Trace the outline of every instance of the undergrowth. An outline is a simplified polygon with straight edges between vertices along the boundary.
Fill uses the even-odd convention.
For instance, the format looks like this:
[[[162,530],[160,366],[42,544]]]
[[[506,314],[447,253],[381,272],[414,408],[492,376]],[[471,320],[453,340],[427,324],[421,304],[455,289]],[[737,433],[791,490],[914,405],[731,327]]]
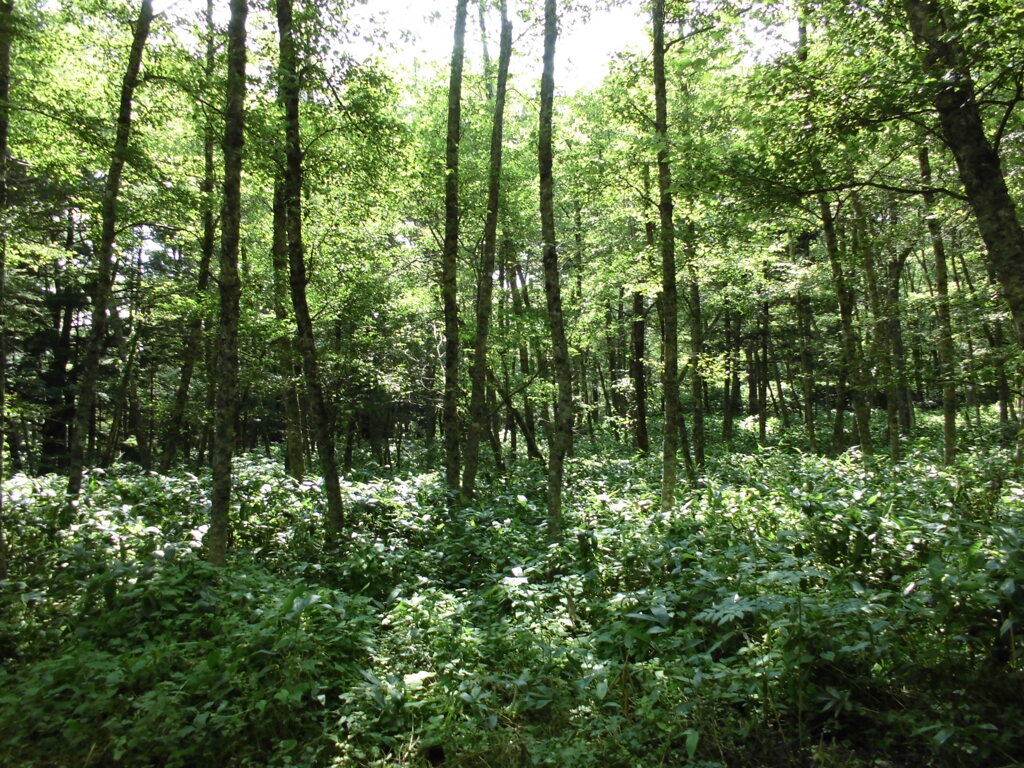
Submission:
[[[61,477],[14,477],[6,486],[11,569],[0,604],[0,752],[10,766],[605,766],[1000,766],[1024,762],[1024,661],[1019,636],[1024,608],[1024,488],[1005,451],[976,450],[948,469],[921,449],[896,465],[850,453],[831,459],[778,450],[717,457],[669,515],[656,511],[656,462],[632,457],[576,460],[570,468],[563,544],[548,544],[540,467],[526,466],[482,489],[478,502],[451,514],[435,473],[346,484],[349,533],[341,543],[324,542],[321,495],[315,482],[296,483],[275,463],[251,457],[238,460],[232,563],[219,570],[201,559],[209,482],[190,474],[160,476],[125,465],[92,473],[72,521],[67,519]]]

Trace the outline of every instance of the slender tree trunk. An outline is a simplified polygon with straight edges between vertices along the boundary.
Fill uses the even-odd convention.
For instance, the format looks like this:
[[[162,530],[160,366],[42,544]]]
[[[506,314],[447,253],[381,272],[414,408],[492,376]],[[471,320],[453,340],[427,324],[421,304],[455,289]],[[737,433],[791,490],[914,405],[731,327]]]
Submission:
[[[487,400],[487,409],[485,416],[488,427],[488,437],[497,472],[503,476],[506,471],[506,465],[502,454],[501,433],[501,421],[496,392],[493,387],[489,387],[486,394]]]
[[[8,554],[6,534],[7,521],[3,485],[6,478],[6,446],[8,437],[7,412],[7,315],[8,307],[6,289],[7,210],[8,206],[7,175],[7,166],[9,123],[9,94],[11,47],[13,32],[13,0],[3,0],[0,4],[0,223],[0,258],[0,581],[8,577]]]
[[[276,343],[278,368],[283,380],[281,395],[284,416],[285,442],[285,466],[289,475],[301,480],[305,474],[305,459],[302,435],[298,387],[296,385],[296,364],[294,358],[294,345],[292,335],[285,333]],[[290,321],[287,309],[290,291],[286,193],[282,182],[276,181],[274,188],[272,250],[273,288],[275,317],[283,328]],[[344,471],[349,472],[352,466],[347,465]]]
[[[759,332],[756,328],[749,328],[745,339],[745,343],[743,348],[747,387],[747,412],[749,416],[757,415],[761,409],[759,400],[760,384],[759,368],[756,351]]]
[[[935,259],[936,289],[936,307],[939,329],[938,347],[944,422],[943,458],[945,464],[949,465],[954,461],[956,453],[956,396],[955,371],[956,363],[954,353],[948,283],[948,270],[945,246],[939,222],[934,211],[934,194],[927,191],[924,195],[926,220]],[[928,147],[922,146],[919,151],[919,162],[922,181],[925,188],[930,187],[932,180]]]
[[[518,425],[527,445],[527,457],[532,460],[543,461],[543,456],[536,441],[535,429],[515,406],[513,393],[509,391],[507,387],[501,384],[490,370],[488,376],[496,391],[504,403],[511,416]]]
[[[845,366],[841,365],[837,377],[835,392],[835,408],[832,439],[832,455],[837,455],[846,449],[845,424],[846,403],[847,395],[847,376]]]
[[[609,358],[610,371],[608,384],[610,391],[610,398],[612,411],[615,417],[615,435],[619,440],[625,436],[619,429],[629,417],[629,400],[625,389],[619,385],[626,373],[628,365],[628,352],[629,342],[626,331],[626,312],[624,306],[625,292],[620,286],[615,308],[614,331],[608,341],[610,349]]]
[[[759,317],[758,344],[754,355],[757,386],[757,394],[758,436],[759,444],[763,446],[767,444],[767,427],[769,388],[769,346],[771,318],[769,301],[765,298],[761,301]]]
[[[898,394],[893,374],[892,351],[888,345],[889,337],[886,332],[887,314],[883,299],[883,292],[879,285],[878,272],[873,245],[869,240],[866,217],[858,197],[854,194],[852,201],[855,217],[854,228],[854,250],[860,257],[873,323],[871,350],[873,360],[878,370],[886,401],[887,433],[891,459],[899,462],[900,454],[899,428],[897,406]]]
[[[280,48],[280,96],[284,109],[284,125],[286,166],[283,180],[291,297],[297,329],[296,341],[302,363],[307,395],[310,399],[312,428],[320,459],[327,504],[327,524],[336,535],[344,528],[344,511],[341,495],[332,418],[322,387],[312,322],[306,294],[307,280],[302,232],[302,183],[303,173],[299,107],[300,77],[293,25],[292,0],[277,0],[277,14]]]
[[[69,450],[69,465],[68,494],[71,499],[76,499],[80,493],[85,460],[85,444],[95,403],[100,363],[106,335],[108,317],[107,313],[113,290],[114,276],[114,245],[117,223],[117,210],[123,170],[128,154],[128,143],[131,130],[134,93],[138,82],[143,53],[153,16],[151,0],[142,0],[139,16],[136,22],[126,70],[122,83],[113,150],[102,197],[100,238],[96,251],[97,270],[96,283],[92,301],[91,323],[82,368],[79,377],[75,419],[72,428]]]
[[[727,305],[725,310],[724,331],[726,350],[726,369],[723,384],[723,406],[722,439],[730,448],[734,433],[734,421],[739,399],[739,353],[740,320],[732,308]]]
[[[133,319],[129,319],[130,331],[126,336],[124,324],[115,311],[110,319],[116,347],[120,358],[124,362],[114,401],[115,414],[108,438],[107,446],[102,458],[102,463],[107,466],[116,459],[120,433],[135,436],[137,448],[137,461],[145,471],[151,470],[151,457],[143,419],[139,404],[137,381],[137,356],[138,348],[137,327]],[[126,419],[128,428],[121,428]]]
[[[571,446],[573,420],[571,374],[565,325],[562,310],[560,278],[554,216],[552,126],[554,91],[554,61],[557,26],[556,0],[544,0],[544,49],[540,96],[540,114],[538,148],[540,187],[540,207],[544,282],[548,321],[552,345],[552,370],[557,388],[553,430],[548,460],[548,488],[547,492],[548,534],[553,541],[561,538],[562,516],[561,505],[565,458]]]
[[[704,323],[699,285],[695,268],[692,263],[693,256],[691,252],[689,270],[689,296],[691,343],[691,383],[693,403],[693,426],[692,431],[693,461],[699,469],[703,469],[705,465],[705,414],[704,377],[701,371],[701,359],[704,353]]]
[[[529,447],[531,440],[536,446],[536,420],[534,414],[533,406],[527,387],[523,387],[523,401],[522,422],[524,430],[529,433],[527,437],[528,457],[540,459],[541,455],[538,450],[535,455]],[[512,290],[512,304],[513,314],[518,317],[523,318],[529,308],[525,285],[522,276],[516,267],[513,271]],[[529,342],[525,341],[518,346],[518,355],[519,371],[524,380],[528,380],[531,374]],[[521,290],[516,285],[517,280]]]
[[[678,456],[681,413],[679,393],[678,350],[678,308],[672,187],[667,130],[667,94],[664,57],[665,51],[664,32],[665,0],[654,0],[652,8],[653,48],[653,73],[655,97],[655,130],[658,149],[657,153],[662,274],[662,314],[664,371],[663,375],[664,431],[661,501],[662,513],[671,510],[675,500],[678,471]]]
[[[183,351],[180,378],[174,397],[168,423],[168,430],[160,466],[162,473],[169,470],[182,446],[182,433],[191,382],[202,349],[204,314],[202,303],[209,286],[211,264],[215,248],[216,231],[214,194],[215,190],[214,162],[215,136],[212,122],[208,121],[204,129],[204,176],[201,188],[203,202],[202,219],[203,228],[197,290],[199,305],[189,321],[186,345]],[[207,79],[213,79],[216,49],[213,22],[213,0],[207,0],[205,17],[207,37],[205,71]]]
[[[958,35],[947,27],[940,0],[903,0],[910,29],[921,52],[925,73],[936,84],[932,100],[938,113],[943,136],[954,156],[965,191],[987,250],[989,259],[999,280],[1003,297],[1008,303],[1019,343],[1024,345],[1024,232],[1006,184],[999,154],[987,138],[975,91],[974,80],[964,59]]]
[[[468,498],[472,498],[475,489],[481,433],[486,427],[486,384],[488,340],[492,315],[493,277],[496,259],[498,214],[500,191],[504,113],[512,39],[512,28],[506,10],[506,5],[503,0],[500,4],[502,21],[496,94],[494,100],[494,112],[490,143],[490,158],[487,205],[476,305],[476,335],[471,376],[470,418],[467,426],[464,453],[464,471],[462,481],[462,492]]]
[[[241,179],[244,138],[244,118],[247,0],[230,0],[230,18],[228,27],[227,76],[224,141],[223,145],[224,169],[221,246],[219,275],[220,307],[216,353],[213,438],[210,452],[213,480],[211,499],[211,522],[207,537],[207,556],[212,565],[225,565],[230,528],[229,510],[232,485],[232,460],[235,449],[235,423],[238,407],[238,339],[241,285],[238,271],[241,215]]]
[[[866,455],[873,454],[873,445],[870,432],[870,409],[866,397],[866,380],[861,363],[856,332],[854,326],[854,296],[841,262],[838,242],[835,229],[835,221],[830,205],[823,195],[819,195],[819,202],[827,253],[830,263],[840,311],[843,357],[843,362],[852,392],[854,413],[861,451]]]
[[[634,395],[634,414],[633,427],[635,444],[638,451],[644,454],[648,453],[650,447],[647,423],[647,390],[645,361],[646,347],[646,328],[644,299],[641,293],[635,292],[632,297],[631,346],[632,350],[630,369]]]
[[[803,420],[811,453],[817,453],[818,448],[815,425],[814,402],[814,363],[812,351],[812,306],[810,298],[798,288],[795,300],[798,327],[800,350],[800,379],[803,403]]]
[[[55,310],[51,328],[57,338],[51,349],[51,361],[40,377],[47,390],[53,394],[47,398],[47,408],[40,431],[41,438],[39,472],[44,473],[67,471],[67,459],[70,428],[74,421],[74,381],[68,375],[69,364],[73,357],[72,330],[76,311],[72,302],[65,302]],[[61,267],[55,263],[55,275],[53,285],[54,294],[59,294],[64,284],[61,278]],[[69,223],[64,247],[70,252],[74,242],[74,232]]]
[[[445,191],[445,229],[441,269],[441,288],[445,329],[444,384],[442,415],[445,455],[445,478],[450,492],[456,495],[460,487],[460,435],[458,414],[460,349],[457,286],[457,264],[460,222],[459,187],[459,146],[461,131],[461,97],[467,0],[458,0],[457,4],[448,98]]]
[[[911,432],[914,424],[913,397],[908,381],[907,364],[907,356],[904,342],[901,303],[901,289],[903,268],[910,253],[910,249],[905,249],[897,258],[890,260],[887,266],[888,295],[887,302],[889,307],[887,329],[893,356],[894,374],[897,382],[899,424],[901,433],[908,436]]]
[[[783,368],[774,344],[769,347],[770,356],[769,357],[771,370],[774,379],[776,396],[775,401],[775,406],[778,417],[781,421],[784,432],[789,430],[790,424],[789,406],[785,392],[783,388]]]

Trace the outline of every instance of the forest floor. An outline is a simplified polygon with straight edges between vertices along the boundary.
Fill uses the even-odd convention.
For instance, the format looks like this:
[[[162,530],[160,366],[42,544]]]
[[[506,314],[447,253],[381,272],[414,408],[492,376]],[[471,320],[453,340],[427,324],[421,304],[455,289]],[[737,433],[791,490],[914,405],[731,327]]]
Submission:
[[[1024,651],[1020,639],[1024,609],[1024,477],[991,433],[966,439],[961,460],[944,469],[931,436],[908,445],[902,462],[850,452],[830,459],[780,447],[713,456],[699,484],[682,489],[680,505],[667,515],[656,512],[658,462],[580,440],[567,482],[564,543],[550,544],[545,531],[543,468],[526,464],[484,484],[477,502],[451,513],[436,473],[346,479],[348,530],[341,543],[325,543],[318,482],[291,480],[276,461],[249,455],[238,460],[232,559],[217,570],[200,558],[210,481],[187,472],[160,476],[127,464],[92,472],[72,520],[66,511],[62,478],[15,476],[5,486],[11,573],[0,594],[0,759],[7,766],[537,766],[623,768],[658,766],[1007,766],[1024,764]]]

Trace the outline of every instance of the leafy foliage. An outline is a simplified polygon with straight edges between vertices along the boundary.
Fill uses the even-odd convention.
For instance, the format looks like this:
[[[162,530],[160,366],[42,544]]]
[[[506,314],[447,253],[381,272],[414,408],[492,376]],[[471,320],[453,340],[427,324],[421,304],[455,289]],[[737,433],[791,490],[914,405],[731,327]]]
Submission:
[[[608,452],[571,464],[565,546],[548,546],[536,467],[492,484],[476,504],[450,514],[435,474],[348,483],[345,489],[354,529],[342,552],[325,549],[317,481],[296,482],[267,460],[241,459],[234,562],[215,570],[198,557],[205,515],[204,481],[193,475],[160,476],[124,465],[93,474],[71,525],[65,524],[59,478],[18,476],[10,480],[12,575],[3,585],[0,741],[9,764],[252,765],[507,765],[993,765],[1013,763],[1024,755],[1016,704],[1023,671],[1018,637],[1024,605],[1024,559],[1021,555],[1024,487],[1000,450],[978,451],[945,470],[923,449],[896,465],[850,452],[834,459],[769,450],[713,459],[702,481],[670,515],[655,514],[656,467]]]

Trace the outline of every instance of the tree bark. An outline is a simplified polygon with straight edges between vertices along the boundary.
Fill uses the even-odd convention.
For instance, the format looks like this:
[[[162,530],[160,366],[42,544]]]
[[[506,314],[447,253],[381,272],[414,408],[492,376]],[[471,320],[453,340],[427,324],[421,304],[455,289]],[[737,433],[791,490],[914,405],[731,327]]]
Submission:
[[[810,298],[798,288],[795,299],[800,349],[799,355],[800,363],[800,385],[803,403],[802,414],[810,452],[816,454],[818,450],[814,406],[814,360],[812,350],[812,330],[813,310]]]
[[[657,143],[660,237],[662,269],[662,305],[664,429],[661,498],[661,512],[667,512],[674,505],[678,472],[678,454],[681,413],[679,392],[678,351],[678,311],[672,185],[667,133],[667,93],[664,57],[665,51],[664,32],[665,0],[654,0],[652,8],[653,48],[653,74],[655,97],[655,136]]]
[[[938,348],[943,410],[943,460],[946,465],[952,464],[956,454],[956,403],[955,362],[948,285],[948,269],[945,246],[940,225],[934,210],[934,193],[924,192],[926,221],[935,260],[936,288],[936,307],[939,329]],[[923,187],[931,187],[932,181],[929,153],[927,146],[922,146],[919,151],[919,165]]]
[[[907,367],[907,357],[903,335],[901,296],[901,285],[904,266],[912,250],[905,250],[890,260],[887,265],[887,290],[888,320],[886,328],[893,357],[893,364],[898,396],[898,413],[900,432],[908,436],[912,431],[914,423],[913,396],[908,382]]]
[[[230,0],[230,18],[228,26],[227,77],[224,138],[223,143],[224,171],[219,285],[220,305],[215,365],[214,430],[210,452],[213,480],[211,499],[211,523],[206,539],[207,557],[213,565],[225,565],[230,527],[229,511],[232,486],[232,460],[235,449],[235,422],[238,406],[238,339],[241,285],[238,271],[241,215],[241,180],[244,140],[244,102],[245,92],[247,0]]]
[[[302,435],[298,388],[296,384],[296,366],[294,358],[294,347],[292,335],[285,332],[276,344],[278,369],[283,379],[281,394],[284,415],[285,445],[285,467],[290,476],[301,480],[305,474],[305,455]],[[290,286],[289,274],[286,196],[283,183],[277,181],[274,186],[272,256],[274,304],[275,317],[282,326],[286,326],[289,320],[287,309]],[[350,471],[350,453],[349,462],[343,471]]]
[[[457,4],[448,98],[446,153],[445,199],[445,229],[441,268],[441,289],[445,329],[444,384],[442,411],[445,458],[445,480],[453,497],[460,490],[460,435],[458,414],[460,349],[457,286],[457,264],[460,222],[459,187],[459,146],[461,131],[461,96],[467,4],[467,0],[458,0]]]
[[[497,393],[505,404],[509,413],[522,432],[527,446],[527,459],[543,461],[544,457],[536,441],[535,430],[528,422],[524,416],[514,405],[513,393],[509,391],[507,387],[499,382],[493,373],[489,371],[488,376]]]
[[[7,227],[5,223],[0,226],[0,581],[8,577],[8,556],[6,534],[7,521],[3,485],[6,478],[6,446],[8,433],[6,400],[7,386],[7,322],[6,267]],[[6,222],[8,203],[7,178],[7,164],[10,108],[9,97],[11,47],[13,32],[13,0],[3,0],[0,4],[0,221]]]
[[[866,397],[866,381],[858,347],[858,341],[854,324],[854,299],[853,292],[842,265],[835,227],[835,219],[830,205],[823,194],[818,197],[827,254],[831,267],[840,313],[843,359],[845,374],[842,378],[848,380],[851,387],[854,413],[861,451],[866,455],[873,454],[873,445],[870,432],[870,409]],[[836,407],[843,408],[843,403],[839,402]]]
[[[302,190],[303,168],[299,110],[300,76],[293,24],[292,0],[277,0],[277,18],[279,34],[280,97],[284,110],[285,155],[286,161],[283,181],[291,298],[297,327],[296,342],[302,363],[306,391],[310,402],[311,427],[318,449],[327,504],[327,524],[336,536],[344,527],[344,511],[341,494],[332,419],[322,386],[312,323],[306,292],[307,279],[302,232]]]
[[[40,432],[41,441],[39,471],[44,474],[52,472],[61,473],[67,471],[69,432],[74,422],[74,380],[67,374],[74,350],[72,338],[73,322],[76,312],[75,302],[67,299],[61,299],[53,309],[51,329],[56,339],[50,348],[51,363],[41,373],[40,377],[47,393],[45,400],[46,410]],[[54,297],[67,293],[68,287],[61,277],[67,272],[55,260],[52,289]],[[74,245],[74,231],[69,215],[69,221],[64,244],[65,249],[70,252]]]
[[[1024,346],[1024,232],[1008,189],[998,152],[987,137],[975,91],[974,80],[965,61],[958,36],[948,27],[941,0],[903,0],[909,27],[921,53],[925,73],[936,85],[932,100],[938,114],[944,140],[953,153],[964,188],[991,262],[1014,321],[1018,342]]]
[[[855,220],[853,230],[854,251],[859,255],[864,277],[873,324],[871,354],[878,371],[882,391],[884,391],[886,403],[887,432],[891,460],[898,462],[900,458],[900,434],[898,412],[898,393],[893,372],[892,352],[886,331],[888,308],[883,298],[873,244],[869,240],[867,219],[857,194],[852,197]]]
[[[760,303],[758,334],[754,351],[757,391],[758,441],[761,446],[767,445],[767,428],[769,389],[769,346],[771,321],[770,304],[767,298],[767,288],[765,288],[763,297]]]
[[[705,339],[705,332],[700,290],[696,270],[693,264],[692,244],[690,247],[689,284],[688,288],[689,298],[691,346],[691,384],[693,403],[693,424],[691,440],[693,448],[693,460],[697,468],[702,470],[705,465],[705,402],[704,393],[705,381],[701,368],[701,359],[704,353]]]
[[[640,453],[647,454],[650,449],[647,421],[647,387],[645,359],[646,349],[646,317],[643,294],[635,292],[632,297],[631,344],[632,353],[630,363],[630,370],[634,394],[634,406],[633,429],[635,446]]]
[[[96,252],[97,268],[96,284],[92,301],[91,321],[81,373],[79,377],[75,417],[69,442],[68,495],[74,501],[80,493],[85,460],[86,439],[95,402],[100,363],[105,340],[108,321],[107,313],[113,290],[114,276],[114,256],[113,252],[118,216],[118,203],[123,171],[128,153],[128,146],[132,123],[133,100],[140,73],[143,52],[153,17],[151,0],[142,0],[139,16],[136,22],[126,70],[122,81],[114,144],[102,198],[100,237]]]
[[[506,4],[503,0],[500,4],[502,22],[498,68],[490,146],[487,205],[476,304],[476,334],[471,376],[470,416],[466,432],[462,492],[466,498],[472,498],[475,490],[481,434],[486,428],[486,381],[488,340],[492,316],[493,274],[495,269],[502,158],[503,127],[508,75],[512,44],[512,27],[507,15]]]
[[[739,365],[740,329],[740,320],[738,314],[727,303],[725,308],[724,329],[726,352],[726,369],[723,384],[723,399],[722,438],[727,447],[731,447],[734,434],[734,421],[736,413],[739,409],[740,393]]]
[[[538,147],[539,169],[539,189],[544,281],[548,321],[552,345],[551,367],[557,388],[551,444],[548,457],[548,484],[547,493],[548,535],[553,540],[561,539],[562,519],[561,503],[564,474],[564,462],[571,445],[573,416],[572,409],[572,384],[567,340],[561,300],[561,291],[554,214],[552,127],[554,92],[554,60],[558,21],[555,0],[544,0],[544,48],[540,95],[540,113]]]

